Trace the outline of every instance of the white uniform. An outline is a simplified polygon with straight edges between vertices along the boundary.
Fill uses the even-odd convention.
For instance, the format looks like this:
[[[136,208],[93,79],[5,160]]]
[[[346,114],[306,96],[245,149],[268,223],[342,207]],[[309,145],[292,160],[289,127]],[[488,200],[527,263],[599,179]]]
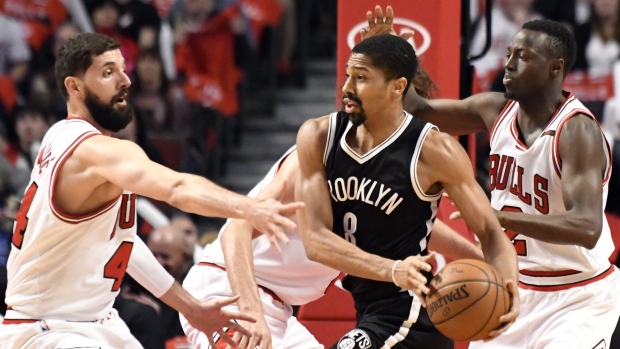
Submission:
[[[507,231],[517,251],[518,256],[521,311],[516,323],[497,339],[486,343],[478,342],[472,344],[469,348],[605,348],[609,346],[611,336],[620,315],[620,272],[607,261],[614,248],[608,223],[602,215],[603,226],[601,235],[595,247],[590,249],[575,245],[552,244]],[[558,147],[562,127],[569,118],[579,113],[585,114],[595,120],[591,113],[571,94],[557,110],[540,136],[529,148],[519,140],[517,125],[518,102],[510,101],[496,120],[491,133],[490,175],[492,195],[491,202],[494,209],[532,214],[559,214],[566,212],[562,192],[562,164]],[[603,148],[608,161],[603,182],[603,209],[606,203],[611,165],[610,148],[603,135]]]
[[[281,254],[271,247],[268,239],[263,235],[253,239],[253,257],[255,274],[266,320],[272,335],[273,348],[324,348],[314,338],[292,315],[291,305],[302,305],[319,298],[324,294],[327,288],[338,276],[339,272],[323,265],[309,260],[306,256],[299,231],[290,230],[285,233],[290,240],[289,244],[281,246]],[[225,262],[219,237],[206,247],[200,263],[192,268],[182,285],[195,297],[201,300],[209,300],[233,295],[225,269]],[[255,196],[272,181],[285,158],[293,151],[294,146],[276,163],[262,181],[253,188],[248,196]],[[183,327],[191,342],[204,349],[209,346],[204,334],[199,334],[181,317]],[[230,309],[238,311],[233,305]]]
[[[135,194],[126,192],[94,212],[78,216],[67,214],[54,204],[53,197],[56,178],[64,162],[82,141],[101,133],[88,122],[78,119],[68,119],[59,122],[52,127],[45,136],[15,223],[12,248],[8,261],[8,286],[6,294],[7,313],[0,329],[0,348],[47,348],[70,347],[141,348],[112,308],[113,303],[128,265],[136,233]]]

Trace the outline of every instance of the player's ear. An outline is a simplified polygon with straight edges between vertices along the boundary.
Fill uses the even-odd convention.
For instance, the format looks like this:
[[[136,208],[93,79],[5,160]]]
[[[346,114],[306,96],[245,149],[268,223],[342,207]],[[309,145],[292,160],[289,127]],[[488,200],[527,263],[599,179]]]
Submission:
[[[562,75],[563,74],[564,64],[565,63],[563,59],[554,59],[550,61],[550,72],[552,76]]]
[[[69,95],[76,94],[81,94],[85,91],[82,85],[82,82],[78,79],[76,77],[68,76],[67,78],[66,76],[64,83]]]
[[[404,92],[407,86],[408,82],[406,78],[404,77],[403,77],[396,79],[394,82],[393,88],[393,92],[397,94],[402,97],[402,95]]]

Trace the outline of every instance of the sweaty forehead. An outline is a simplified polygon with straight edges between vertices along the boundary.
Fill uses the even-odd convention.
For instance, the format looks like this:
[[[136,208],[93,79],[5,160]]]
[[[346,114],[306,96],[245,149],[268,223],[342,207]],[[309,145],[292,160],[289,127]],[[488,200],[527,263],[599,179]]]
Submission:
[[[533,52],[547,56],[548,51],[547,47],[548,43],[548,38],[547,34],[539,32],[526,29],[522,29],[514,35],[511,41],[509,48],[514,49],[526,49]]]

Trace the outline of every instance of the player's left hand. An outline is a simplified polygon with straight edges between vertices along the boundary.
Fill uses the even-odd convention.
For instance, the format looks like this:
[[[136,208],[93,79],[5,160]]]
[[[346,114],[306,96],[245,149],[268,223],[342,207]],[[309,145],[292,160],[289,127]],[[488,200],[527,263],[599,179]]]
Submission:
[[[192,308],[192,312],[183,313],[183,315],[191,326],[200,331],[207,334],[211,333],[215,333],[219,334],[221,339],[230,344],[236,347],[237,343],[234,342],[224,330],[224,328],[231,329],[237,333],[250,337],[251,333],[235,321],[257,322],[252,316],[229,311],[222,308],[239,300],[239,296],[235,296],[206,302],[202,302],[196,307]],[[210,336],[207,336],[211,347],[215,347],[214,339]]]
[[[251,333],[251,338],[239,332],[234,333],[232,340],[239,345],[235,348],[229,344],[226,349],[244,348],[251,349],[272,349],[272,338],[268,327],[262,314],[256,315],[257,321],[256,323],[252,323],[240,322],[240,325],[245,328]]]
[[[392,6],[386,6],[386,13],[384,17],[382,7],[378,5],[375,8],[375,15],[374,17],[372,11],[368,11],[366,15],[368,23],[368,28],[364,28],[360,30],[361,39],[364,40],[370,37],[387,34],[397,35],[393,27],[393,22],[394,16]],[[399,36],[405,40],[407,40],[413,36],[414,32],[405,32]]]
[[[511,306],[509,312],[505,314],[500,317],[500,321],[503,325],[499,328],[489,333],[489,338],[485,339],[485,341],[489,341],[503,333],[511,326],[515,323],[519,314],[520,310],[520,301],[519,297],[518,288],[516,284],[513,280],[508,280],[506,283],[506,287],[510,294]]]

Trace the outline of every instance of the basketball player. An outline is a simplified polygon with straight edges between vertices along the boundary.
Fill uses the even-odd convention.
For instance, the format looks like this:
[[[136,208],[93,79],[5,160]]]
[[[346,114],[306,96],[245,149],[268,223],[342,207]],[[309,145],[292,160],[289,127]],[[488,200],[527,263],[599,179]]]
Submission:
[[[256,228],[272,235],[283,228],[294,228],[296,224],[280,215],[291,214],[304,205],[295,203],[283,205],[273,199],[257,200],[229,192],[200,177],[178,173],[149,161],[144,152],[133,143],[108,136],[126,126],[132,119],[131,110],[126,101],[129,79],[124,72],[124,61],[117,42],[101,34],[80,34],[63,44],[55,66],[57,82],[67,101],[69,117],[53,126],[46,135],[16,220],[8,264],[7,312],[0,329],[1,348],[94,348],[117,349],[141,348],[111,305],[118,293],[125,271],[157,297],[184,315],[195,328],[208,333],[218,332],[226,340],[233,343],[223,331],[223,327],[231,327],[243,333],[249,333],[231,320],[252,321],[251,317],[220,309],[226,305],[236,301],[236,297],[226,297],[208,302],[201,302],[190,296],[159,264],[143,242],[136,238],[135,195],[142,195],[166,202],[182,210],[203,215],[226,216],[249,219]]]
[[[309,260],[306,256],[298,230],[288,230],[289,244],[281,246],[281,254],[272,249],[266,236],[260,234],[246,221],[234,219],[228,221],[215,241],[207,246],[200,262],[194,266],[182,285],[196,298],[205,301],[225,295],[239,294],[240,298],[235,305],[230,305],[231,310],[244,312],[258,319],[255,324],[243,324],[252,334],[251,338],[237,332],[232,338],[241,348],[271,349],[324,348],[292,315],[291,305],[302,305],[321,297],[340,272]],[[270,196],[282,185],[286,186],[282,202],[293,202],[295,185],[299,170],[297,152],[293,146],[280,158],[261,182],[250,192],[250,196]],[[464,258],[484,259],[480,249],[444,224],[437,221],[429,240],[429,249],[455,259]],[[418,93],[429,97],[433,91],[434,85],[423,69],[419,69],[413,79]],[[197,347],[204,347],[208,344],[206,336],[198,332],[181,317],[187,337]]]
[[[510,312],[499,319],[506,324],[490,335],[495,336],[505,330],[516,318],[518,309],[516,254],[502,230],[482,190],[475,181],[468,158],[461,146],[451,137],[438,131],[432,124],[419,120],[403,110],[403,98],[417,69],[417,59],[412,46],[395,35],[379,35],[363,41],[354,47],[347,64],[347,79],[343,86],[343,111],[308,121],[301,127],[297,140],[300,173],[295,198],[306,202],[306,209],[297,215],[302,239],[308,258],[348,274],[343,280],[343,287],[352,292],[357,312],[357,327],[342,338],[334,348],[450,348],[454,344],[434,328],[423,305],[430,275],[428,240],[444,187],[462,211],[469,225],[481,241],[485,260],[498,269],[511,291],[513,303]]]
[[[438,125],[444,131],[455,134],[488,130],[491,134],[490,171],[491,202],[497,217],[511,239],[518,254],[521,313],[514,326],[493,341],[472,343],[472,348],[607,348],[620,314],[620,272],[607,261],[614,248],[608,224],[603,211],[606,202],[611,165],[610,148],[594,116],[573,94],[562,90],[563,80],[575,61],[576,44],[570,32],[560,23],[548,20],[536,20],[524,24],[507,49],[504,80],[506,93],[481,93],[462,100],[424,100],[412,92],[415,114]],[[385,20],[381,12],[376,20],[369,15],[370,32],[383,33],[391,24],[391,8]]]

